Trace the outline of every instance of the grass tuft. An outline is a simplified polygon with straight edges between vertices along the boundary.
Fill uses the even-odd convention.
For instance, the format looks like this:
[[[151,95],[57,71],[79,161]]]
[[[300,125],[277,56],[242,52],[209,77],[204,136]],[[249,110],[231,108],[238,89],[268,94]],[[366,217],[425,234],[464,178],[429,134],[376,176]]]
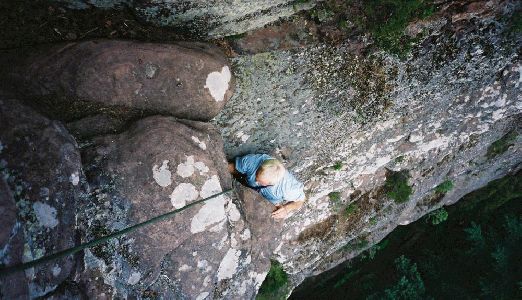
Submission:
[[[488,159],[490,159],[499,155],[503,153],[509,149],[514,143],[518,135],[516,131],[511,131],[496,141],[494,142],[488,147],[486,155]]]
[[[368,0],[364,2],[364,11],[367,18],[367,26],[373,37],[377,46],[386,51],[397,55],[402,59],[410,52],[413,43],[416,39],[403,35],[408,24],[416,18],[425,18],[433,14],[434,10],[434,6],[426,0]]]
[[[386,178],[385,185],[384,187],[386,192],[386,195],[391,198],[397,203],[403,203],[408,201],[410,196],[412,193],[412,189],[410,185],[408,185],[409,172],[406,170],[403,171],[395,172],[390,171]]]
[[[438,193],[442,193],[444,194],[452,190],[454,186],[453,182],[450,180],[445,180],[445,181],[438,185],[435,189],[436,192]]]

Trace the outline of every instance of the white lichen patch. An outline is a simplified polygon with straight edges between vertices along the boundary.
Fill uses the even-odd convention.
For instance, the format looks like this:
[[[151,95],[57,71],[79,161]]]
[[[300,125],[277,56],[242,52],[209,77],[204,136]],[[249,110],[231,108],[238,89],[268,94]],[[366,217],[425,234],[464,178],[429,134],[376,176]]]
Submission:
[[[55,265],[52,269],[52,273],[54,277],[57,277],[61,272],[61,267],[60,267],[57,265]]]
[[[155,179],[156,183],[162,187],[166,187],[170,185],[172,182],[171,177],[171,173],[168,166],[169,160],[164,160],[162,163],[161,167],[158,167],[158,165],[154,165],[152,169],[153,173],[153,178]]]
[[[145,66],[145,74],[148,79],[153,79],[156,74],[156,73],[158,70],[158,66],[154,65],[156,64],[147,63]]]
[[[235,233],[232,233],[230,239],[230,246],[233,248],[239,248],[237,247],[238,245],[237,240],[235,238]]]
[[[186,203],[196,200],[198,198],[199,194],[196,188],[192,184],[188,183],[180,183],[174,190],[170,196],[171,202],[174,208],[178,209],[186,205]]]
[[[250,273],[249,271],[249,276],[254,282],[255,288],[258,289],[261,285],[265,278],[268,272],[264,273],[259,273],[252,271]]]
[[[53,228],[58,225],[59,222],[56,218],[57,212],[55,208],[50,206],[47,204],[38,201],[33,204],[33,209],[38,220],[41,225],[48,228]]]
[[[194,172],[194,167],[195,162],[194,160],[194,156],[188,156],[185,163],[180,163],[177,167],[177,174],[182,177],[185,178],[192,176]]]
[[[210,276],[206,276],[204,279],[203,284],[204,287],[207,287],[209,284],[211,280],[211,277]]]
[[[447,137],[443,136],[425,143],[418,146],[418,151],[422,152],[420,153],[425,153],[433,149],[437,149],[446,148],[449,144],[450,139]]]
[[[201,260],[203,261],[198,261],[197,266],[197,268],[205,272],[206,273],[210,272],[212,270],[212,266],[209,264],[207,260]]]
[[[212,72],[207,76],[205,88],[207,88],[214,100],[218,102],[224,100],[224,97],[229,87],[229,83],[231,79],[231,73],[228,66],[223,66],[221,72]]]
[[[69,180],[74,186],[78,185],[80,177],[79,179],[79,172],[75,172],[70,175]]]
[[[229,206],[228,207],[228,212],[227,210],[229,220],[233,222],[236,222],[240,220],[240,213],[235,204],[231,202]]]
[[[222,221],[225,219],[225,210],[224,206],[226,201],[226,199],[221,195],[206,201],[204,205],[192,219],[191,224],[191,232],[194,233],[202,232],[212,225]],[[200,196],[203,198],[206,198],[222,191],[218,176],[214,175],[204,183],[200,192]]]
[[[200,141],[198,137],[192,136],[191,138],[202,150],[206,150],[207,147],[205,143],[206,142]]]
[[[247,227],[247,230],[246,228],[240,236],[242,240],[247,240],[251,238],[251,233],[249,229]]]
[[[213,226],[208,229],[209,232],[213,232],[217,233],[221,231],[221,229],[222,231],[226,222],[227,221],[223,220],[222,221]]]
[[[141,274],[138,272],[133,272],[129,277],[127,281],[128,284],[133,285],[137,284],[140,280],[141,278]]]
[[[204,293],[200,293],[196,298],[196,300],[203,300],[207,298],[209,294],[209,292],[202,292]]]
[[[183,264],[179,269],[179,271],[183,272],[191,270],[191,267],[185,264]]]
[[[246,142],[249,138],[250,136],[246,134],[242,131],[238,131],[240,132],[237,132],[235,136],[239,139],[240,139],[242,143]]]
[[[202,175],[208,172],[209,170],[209,168],[202,162],[195,162],[194,166]]]
[[[236,249],[230,248],[225,255],[220,264],[218,270],[218,275],[217,273],[218,280],[221,280],[225,279],[232,278],[235,273],[238,266],[240,254],[241,254],[241,251]]]
[[[217,244],[215,243],[212,244],[213,247],[218,249],[221,250],[224,246],[228,238],[228,235],[225,235]]]

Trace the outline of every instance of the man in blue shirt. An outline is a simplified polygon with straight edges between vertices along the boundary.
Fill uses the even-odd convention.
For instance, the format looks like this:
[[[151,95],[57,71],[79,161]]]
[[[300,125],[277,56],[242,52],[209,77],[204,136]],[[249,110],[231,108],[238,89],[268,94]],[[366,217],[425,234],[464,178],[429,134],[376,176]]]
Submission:
[[[284,218],[290,212],[301,207],[305,199],[304,188],[303,184],[296,179],[278,160],[266,154],[249,154],[241,157],[236,157],[233,162],[229,162],[229,171],[232,175],[244,177],[248,186],[252,187],[273,204],[277,206],[272,215],[275,218]]]

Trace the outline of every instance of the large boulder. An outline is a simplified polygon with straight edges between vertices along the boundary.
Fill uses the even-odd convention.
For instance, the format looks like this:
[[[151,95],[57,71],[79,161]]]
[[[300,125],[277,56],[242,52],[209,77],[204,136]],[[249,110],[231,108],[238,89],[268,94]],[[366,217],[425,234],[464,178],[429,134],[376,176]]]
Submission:
[[[2,175],[0,179],[0,223],[1,227],[0,238],[0,249],[5,249],[0,258],[0,263],[6,266],[19,264],[23,262],[24,233],[20,229],[20,225],[17,221],[18,210],[13,195]],[[17,272],[0,278],[0,295],[6,299],[23,299],[28,297],[29,293],[28,285],[26,283],[24,272]]]
[[[118,116],[139,115],[156,113],[167,114],[182,118],[196,120],[210,120],[220,111],[232,94],[233,82],[231,71],[226,59],[219,49],[211,45],[198,43],[159,44],[109,40],[97,40],[84,42],[63,44],[35,49],[27,49],[28,53],[11,52],[2,54],[0,59],[9,69],[4,68],[0,77],[4,83],[2,89],[22,99],[58,119],[69,121],[103,112]]]
[[[133,10],[136,16],[141,19],[157,26],[168,26],[196,37],[205,38],[215,38],[240,34],[250,30],[261,28],[265,25],[293,15],[300,11],[312,8],[319,1],[315,0],[266,0],[253,2],[246,0],[226,1],[216,0],[104,0],[56,0],[54,1],[65,3],[72,9],[86,9],[95,7],[103,9],[128,7]]]
[[[198,1],[190,0],[173,1],[163,0],[136,0],[132,5],[138,17],[159,26],[169,26],[182,28],[196,36],[215,38],[240,34],[250,30],[260,28],[269,23],[277,21],[281,18],[290,16],[302,10],[311,8],[316,4],[316,0],[305,1],[287,0],[268,0],[255,2],[244,0],[230,2],[217,0]]]
[[[123,237],[85,251],[85,270],[80,277],[88,295],[97,298],[113,296],[131,297],[146,295],[162,295],[168,298],[185,299],[252,298],[268,270],[271,251],[263,244],[266,238],[276,241],[278,230],[270,218],[271,204],[253,194],[243,201],[233,193],[229,193],[182,211],[169,219],[149,225]],[[231,180],[218,131],[210,124],[191,121],[181,121],[171,117],[153,116],[138,121],[126,131],[120,134],[97,137],[93,141],[93,145],[84,151],[86,174],[94,192],[90,200],[82,206],[80,218],[86,241],[96,238],[178,208],[197,200],[231,188]]]
[[[79,150],[76,143],[60,123],[49,120],[14,100],[0,100],[0,165],[2,180],[0,184],[0,211],[2,215],[2,222],[0,238],[0,260],[4,265],[9,266],[39,258],[72,247],[76,244],[75,224],[76,216],[76,206],[82,194],[82,173]],[[76,264],[75,256],[68,256],[0,279],[0,294],[8,298],[38,297],[50,293],[74,273]]]

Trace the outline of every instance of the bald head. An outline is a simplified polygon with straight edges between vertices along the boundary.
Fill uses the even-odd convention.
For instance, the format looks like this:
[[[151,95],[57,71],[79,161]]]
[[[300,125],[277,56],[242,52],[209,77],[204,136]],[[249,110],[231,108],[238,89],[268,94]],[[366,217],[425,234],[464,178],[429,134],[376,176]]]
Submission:
[[[265,186],[268,185],[273,185],[280,181],[283,177],[285,173],[285,169],[282,163],[276,159],[269,159],[264,161],[258,169],[256,173],[256,181],[260,184]]]

